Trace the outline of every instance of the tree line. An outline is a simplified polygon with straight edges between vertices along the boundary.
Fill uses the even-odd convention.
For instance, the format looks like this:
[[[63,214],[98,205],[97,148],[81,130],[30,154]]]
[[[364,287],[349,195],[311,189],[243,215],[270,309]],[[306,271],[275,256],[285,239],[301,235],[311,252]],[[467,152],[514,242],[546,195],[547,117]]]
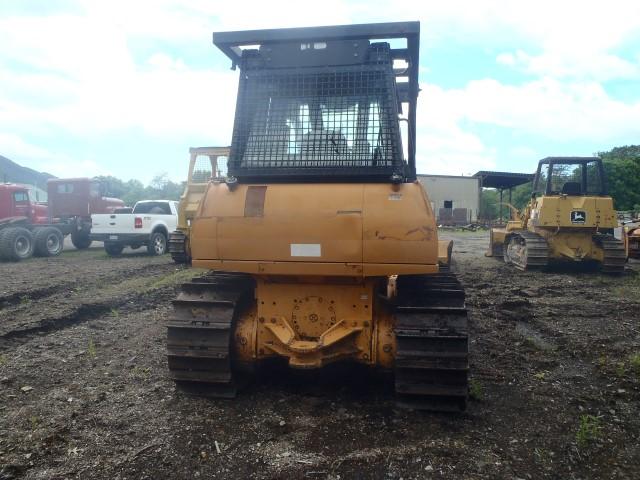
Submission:
[[[607,180],[608,192],[613,198],[615,209],[621,211],[631,211],[640,212],[640,145],[631,145],[629,146],[616,147],[611,150],[594,154],[602,159]],[[490,220],[497,219],[500,211],[499,198],[499,192],[494,189],[484,189],[481,196],[481,209],[483,219]],[[532,181],[513,188],[511,205],[519,209],[523,209],[529,201],[533,187]],[[503,216],[509,217],[508,207],[503,207]],[[503,197],[503,202],[508,202],[508,194],[505,190]]]
[[[94,178],[102,183],[103,195],[121,199],[129,206],[133,206],[138,200],[155,200],[159,199],[170,200],[179,200],[184,190],[186,181],[178,183],[171,181],[166,173],[163,173],[155,176],[147,186],[138,180],[134,179],[124,181],[116,177],[110,176],[98,176]]]

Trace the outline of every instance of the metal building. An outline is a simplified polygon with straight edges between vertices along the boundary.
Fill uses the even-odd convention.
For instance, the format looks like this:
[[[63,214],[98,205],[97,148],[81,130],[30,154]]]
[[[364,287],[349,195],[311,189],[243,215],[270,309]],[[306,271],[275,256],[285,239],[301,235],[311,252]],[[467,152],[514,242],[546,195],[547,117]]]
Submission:
[[[457,224],[462,225],[476,222],[479,214],[481,189],[479,178],[460,176],[436,175],[424,175],[418,174],[417,176],[427,192],[439,224]]]

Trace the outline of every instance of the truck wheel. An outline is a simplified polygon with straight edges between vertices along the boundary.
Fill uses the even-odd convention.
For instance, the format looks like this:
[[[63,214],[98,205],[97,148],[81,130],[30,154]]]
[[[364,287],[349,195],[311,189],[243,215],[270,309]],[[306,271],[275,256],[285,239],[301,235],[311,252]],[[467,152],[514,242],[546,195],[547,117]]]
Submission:
[[[37,228],[34,234],[34,254],[38,256],[47,257],[59,255],[63,249],[63,240],[64,238],[62,234],[57,228],[51,227]]]
[[[7,260],[14,261],[18,261],[32,257],[34,244],[31,232],[25,228],[21,227],[13,227],[5,230],[0,237],[0,256]]]
[[[86,249],[91,245],[92,241],[89,237],[88,233],[84,231],[77,231],[71,234],[71,239],[72,243],[76,248],[81,250]]]
[[[149,243],[147,247],[147,250],[150,255],[162,255],[166,253],[167,249],[167,241],[166,237],[163,233],[159,232],[155,232],[151,234]]]
[[[104,248],[106,252],[109,256],[120,256],[124,248],[124,245],[119,243],[113,243],[105,242],[104,244]]]

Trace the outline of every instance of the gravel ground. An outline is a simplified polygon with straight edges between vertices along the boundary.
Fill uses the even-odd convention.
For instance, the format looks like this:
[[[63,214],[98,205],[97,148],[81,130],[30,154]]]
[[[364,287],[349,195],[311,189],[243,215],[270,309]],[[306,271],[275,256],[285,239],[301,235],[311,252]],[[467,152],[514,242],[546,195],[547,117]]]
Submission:
[[[466,288],[470,315],[472,400],[466,413],[452,416],[395,409],[390,379],[355,367],[333,368],[323,372],[301,375],[274,368],[266,370],[232,402],[185,396],[168,380],[164,355],[164,323],[177,285],[195,272],[173,264],[167,256],[153,258],[131,252],[118,259],[108,258],[102,250],[67,251],[55,259],[34,258],[18,264],[0,263],[0,479],[287,478],[331,479],[364,478],[514,478],[529,479],[640,478],[640,294],[640,264],[634,262],[621,278],[586,272],[519,272],[483,255],[489,239],[487,233],[445,233],[455,239],[456,268]]]

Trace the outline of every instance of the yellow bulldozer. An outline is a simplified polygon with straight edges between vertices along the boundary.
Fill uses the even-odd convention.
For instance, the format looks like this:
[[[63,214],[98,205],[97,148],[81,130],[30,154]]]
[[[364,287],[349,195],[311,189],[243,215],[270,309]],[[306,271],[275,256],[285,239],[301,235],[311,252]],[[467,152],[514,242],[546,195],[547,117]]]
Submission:
[[[612,199],[607,193],[605,174],[601,159],[589,157],[550,157],[540,160],[534,180],[532,198],[522,212],[511,206],[513,218],[503,227],[492,228],[490,234],[490,248],[487,256],[503,257],[505,262],[521,270],[546,268],[549,264],[563,262],[596,264],[606,273],[622,273],[625,267],[626,257],[624,242],[614,237],[613,233],[618,223]]]
[[[214,44],[241,70],[227,176],[208,182],[189,227],[188,249],[194,267],[208,269],[210,273],[183,285],[167,325],[168,371],[181,388],[218,397],[235,397],[239,379],[251,374],[259,363],[279,359],[295,369],[317,369],[334,362],[351,361],[394,373],[397,404],[420,409],[461,411],[467,403],[468,351],[467,315],[463,288],[455,276],[438,265],[448,262],[451,243],[438,240],[435,218],[427,194],[416,178],[415,159],[419,56],[419,22],[375,24],[214,33]],[[407,155],[403,150],[401,119],[407,135]]]
[[[229,147],[193,147],[189,149],[190,159],[187,180],[184,191],[181,196],[178,208],[177,229],[169,234],[169,251],[175,263],[191,263],[191,257],[189,241],[191,223],[195,217],[209,182],[214,181],[223,181],[227,168],[226,164],[229,154]]]

